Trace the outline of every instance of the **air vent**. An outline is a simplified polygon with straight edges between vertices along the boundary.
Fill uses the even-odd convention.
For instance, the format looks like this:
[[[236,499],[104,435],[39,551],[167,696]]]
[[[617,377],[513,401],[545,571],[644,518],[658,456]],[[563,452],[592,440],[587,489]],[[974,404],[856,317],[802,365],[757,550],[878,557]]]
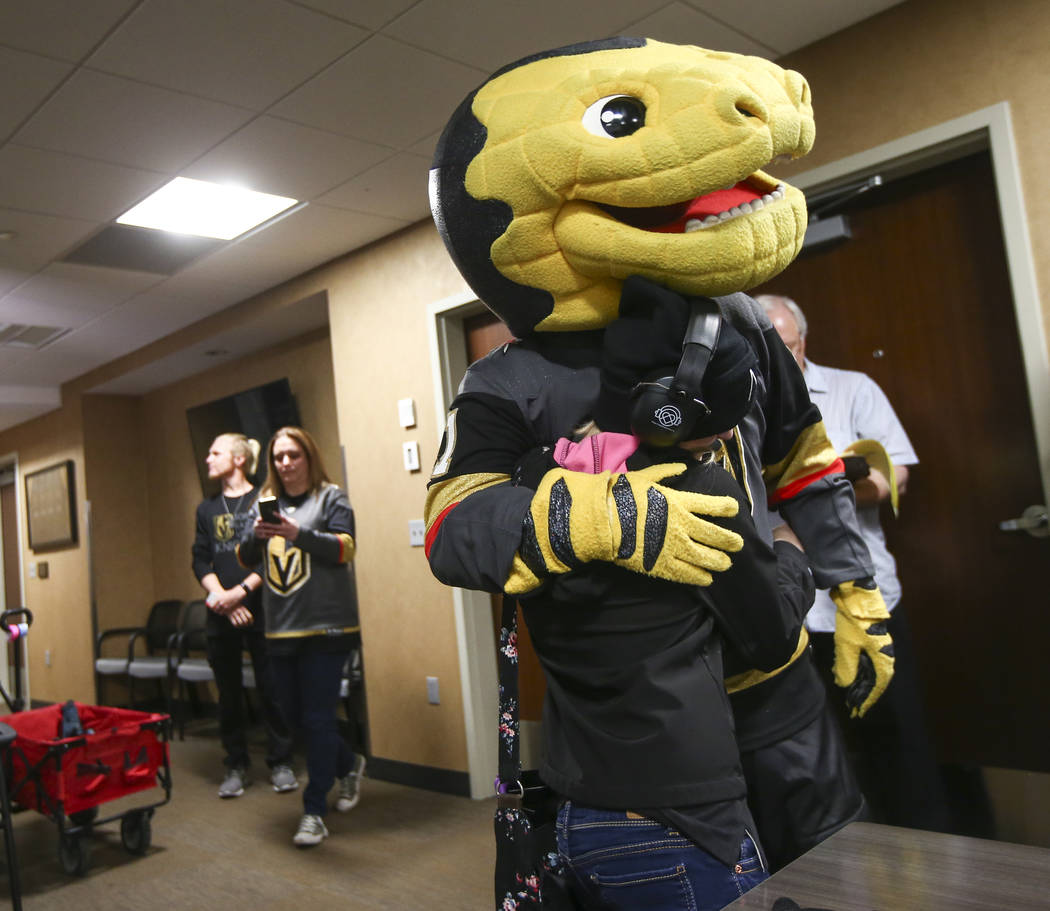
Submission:
[[[70,331],[68,328],[64,328],[19,324],[0,324],[0,346],[18,348],[42,349]]]

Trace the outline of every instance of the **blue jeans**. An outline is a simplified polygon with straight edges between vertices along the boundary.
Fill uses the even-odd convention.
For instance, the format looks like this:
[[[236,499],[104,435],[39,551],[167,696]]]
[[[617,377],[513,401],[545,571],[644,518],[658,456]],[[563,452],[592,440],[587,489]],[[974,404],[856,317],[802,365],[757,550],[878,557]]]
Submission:
[[[304,813],[323,816],[327,813],[327,796],[337,777],[342,778],[352,770],[354,755],[339,733],[337,711],[343,667],[349,654],[349,646],[347,652],[306,652],[293,655],[271,654],[270,659],[277,696],[290,723],[301,728],[305,738],[308,783],[303,792]]]
[[[741,846],[740,859],[735,867],[727,867],[674,830],[650,819],[629,817],[626,812],[581,807],[567,800],[559,810],[557,826],[558,851],[573,873],[574,883],[586,907],[623,911],[642,908],[646,911],[718,911],[767,878],[754,841],[748,836]]]

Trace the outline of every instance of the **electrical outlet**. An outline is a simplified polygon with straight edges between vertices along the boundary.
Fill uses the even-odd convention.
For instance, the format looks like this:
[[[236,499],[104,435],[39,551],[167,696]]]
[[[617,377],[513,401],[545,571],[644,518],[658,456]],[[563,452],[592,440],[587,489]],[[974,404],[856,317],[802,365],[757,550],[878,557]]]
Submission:
[[[51,667],[51,649],[45,649],[44,656],[44,660],[45,666]]]
[[[408,521],[410,546],[417,547],[425,545],[425,522],[421,518]]]
[[[426,676],[426,682],[428,703],[435,705],[440,704],[439,687],[438,677]]]

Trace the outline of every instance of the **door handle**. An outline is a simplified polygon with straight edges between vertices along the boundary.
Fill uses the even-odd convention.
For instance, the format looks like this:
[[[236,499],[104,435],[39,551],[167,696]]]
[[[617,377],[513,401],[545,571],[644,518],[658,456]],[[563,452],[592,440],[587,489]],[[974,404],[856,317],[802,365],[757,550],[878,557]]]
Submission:
[[[1048,512],[1046,506],[1034,505],[1026,508],[1023,512],[1021,517],[1002,521],[998,524],[1001,531],[1015,531],[1022,530],[1034,537],[1050,537],[1050,524],[1048,524]]]

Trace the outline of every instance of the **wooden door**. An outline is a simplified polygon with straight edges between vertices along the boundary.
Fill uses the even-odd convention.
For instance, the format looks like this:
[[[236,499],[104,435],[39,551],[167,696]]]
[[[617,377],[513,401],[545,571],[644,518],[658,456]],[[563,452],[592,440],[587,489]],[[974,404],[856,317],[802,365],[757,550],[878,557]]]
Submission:
[[[20,577],[20,550],[18,538],[16,489],[14,483],[0,485],[0,539],[2,539],[2,558],[3,574],[0,582],[3,586],[3,597],[0,602],[7,610],[23,607]]]
[[[1050,716],[1050,606],[1043,577],[1050,561],[1050,540],[999,531],[998,523],[1044,501],[989,155],[983,152],[900,180],[864,195],[844,207],[854,236],[834,247],[800,257],[784,273],[754,292],[784,293],[797,301],[810,321],[806,355],[818,364],[859,370],[873,377],[887,394],[912,441],[921,462],[911,472],[899,519],[883,517],[890,548],[898,560],[904,600],[916,642],[930,723],[941,760],[1049,772],[1048,723]]]
[[[519,607],[518,612],[519,690],[519,718],[524,721],[541,721],[545,686],[545,680]],[[466,339],[468,362],[473,363],[493,349],[511,340],[513,336],[508,327],[493,313],[486,311],[464,320],[463,326]],[[502,612],[502,595],[492,595],[493,627],[498,641]]]

